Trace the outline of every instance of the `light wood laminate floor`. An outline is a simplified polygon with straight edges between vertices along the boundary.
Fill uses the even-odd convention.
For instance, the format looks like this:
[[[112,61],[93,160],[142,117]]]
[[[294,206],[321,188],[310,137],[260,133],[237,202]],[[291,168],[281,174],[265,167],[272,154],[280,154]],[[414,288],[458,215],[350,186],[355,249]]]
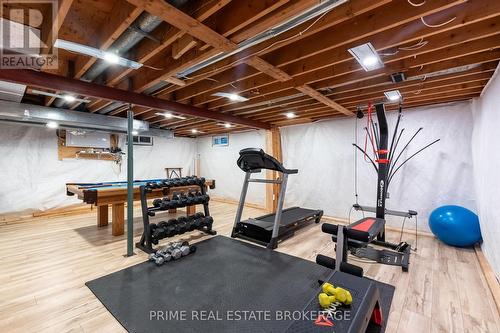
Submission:
[[[85,282],[147,260],[147,255],[136,248],[136,256],[125,259],[126,241],[124,236],[116,237],[111,236],[111,225],[98,229],[95,224],[96,211],[73,216],[36,218],[23,223],[0,225],[0,332],[125,332],[123,328],[85,286]],[[396,289],[389,319],[387,332],[485,332],[492,333],[500,331],[498,314],[473,249],[459,249],[446,246],[429,236],[422,236],[419,240],[419,252],[412,254],[410,272],[404,274],[399,267],[384,266],[375,264],[356,263],[364,267],[367,276],[394,285]],[[333,255],[334,245],[327,234],[322,234],[319,226],[313,224],[303,229],[292,238],[281,244],[277,250],[312,261],[318,253]],[[236,210],[236,205],[212,201],[210,205],[215,221],[214,228],[222,235],[229,235]],[[176,237],[194,242],[208,237],[198,231]],[[252,208],[246,208],[243,217],[263,215],[261,211]],[[138,214],[135,225],[137,241],[142,227]],[[388,238],[396,241],[399,237],[398,233],[388,231]]]

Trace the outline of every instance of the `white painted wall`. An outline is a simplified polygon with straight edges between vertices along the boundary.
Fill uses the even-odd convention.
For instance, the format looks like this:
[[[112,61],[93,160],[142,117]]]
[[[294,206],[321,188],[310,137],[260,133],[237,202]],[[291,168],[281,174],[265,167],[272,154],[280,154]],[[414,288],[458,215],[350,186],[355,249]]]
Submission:
[[[500,150],[498,147],[498,137],[500,129],[500,66],[479,99],[475,100],[473,104],[474,128],[472,142],[472,154],[474,165],[474,177],[477,202],[478,212],[483,240],[482,248],[486,257],[500,280],[500,217],[498,211],[500,200]]]
[[[419,127],[425,127],[402,156],[403,160],[421,147],[437,138],[442,140],[407,163],[398,173],[391,185],[387,208],[398,210],[416,210],[419,214],[419,228],[428,229],[427,218],[434,208],[447,204],[461,205],[475,211],[476,207],[473,186],[471,152],[472,120],[471,103],[466,102],[414,109],[405,110],[401,126],[406,130],[400,145],[400,149]],[[281,128],[284,163],[286,167],[299,169],[299,174],[290,176],[285,206],[296,206],[323,209],[327,215],[343,218],[347,218],[354,200],[354,150],[352,146],[354,139],[355,119],[351,118]],[[236,165],[239,149],[266,146],[264,130],[236,134],[231,134],[228,147],[212,147],[211,136],[197,139],[202,176],[216,180],[217,188],[212,192],[213,196],[234,200],[239,200],[244,174]],[[374,206],[376,194],[376,172],[358,154],[358,181],[359,203],[363,205]],[[246,202],[265,204],[265,185],[251,184]],[[364,137],[363,127],[365,119],[359,121],[358,134],[360,145]],[[389,125],[392,131],[397,114],[391,111],[388,115]],[[401,218],[388,218],[388,223],[395,226],[401,226]],[[352,212],[352,220],[361,217],[361,213]],[[413,228],[415,223],[411,220],[406,226]]]
[[[44,210],[68,205],[80,202],[73,197],[66,196],[65,183],[70,182],[90,182],[126,180],[126,158],[125,154],[121,168],[113,162],[107,161],[67,159],[59,162],[57,154],[57,137],[55,131],[50,129],[6,124],[0,124],[0,194],[0,213],[12,212],[26,210]],[[193,174],[193,161],[196,149],[196,143],[194,139],[185,139],[181,138],[169,139],[154,137],[154,146],[134,146],[134,179],[165,178],[164,167],[183,167],[186,174]],[[120,140],[124,152],[123,140]]]
[[[431,211],[436,207],[447,204],[456,204],[475,210],[475,202],[472,181],[472,162],[470,158],[471,151],[472,117],[470,102],[412,109],[406,109],[400,127],[405,129],[400,145],[400,149],[419,127],[424,128],[401,157],[400,161],[409,156],[421,147],[437,138],[442,140],[404,165],[394,178],[389,189],[390,197],[386,205],[388,209],[401,210],[415,209],[419,214],[419,228],[428,229],[427,219]],[[323,209],[326,215],[347,218],[351,207],[355,201],[354,192],[354,154],[355,118],[350,118],[282,128],[282,140],[284,165],[299,169],[299,175],[290,177],[286,202],[288,206],[295,205],[305,207]],[[358,154],[358,182],[359,204],[375,207],[377,175],[373,167]],[[364,127],[367,122],[365,118],[358,121],[358,145],[364,146]],[[397,112],[387,112],[390,133],[392,133],[397,116]],[[388,217],[388,225],[401,226],[402,219]],[[352,221],[362,217],[361,213],[352,212]],[[413,228],[415,223],[410,221],[407,226]]]
[[[198,138],[197,141],[198,157],[200,160],[200,174],[207,178],[215,179],[216,183],[216,188],[210,192],[212,196],[225,199],[234,200],[239,200],[244,178],[244,172],[238,167],[236,163],[239,156],[239,151],[244,148],[262,148],[265,150],[266,144],[265,131],[252,131],[234,134],[229,134],[229,146],[215,147],[212,146],[212,139],[210,136]],[[249,187],[246,202],[261,205],[265,205],[265,185],[253,183]],[[252,178],[265,177],[264,172],[260,176],[256,174]]]

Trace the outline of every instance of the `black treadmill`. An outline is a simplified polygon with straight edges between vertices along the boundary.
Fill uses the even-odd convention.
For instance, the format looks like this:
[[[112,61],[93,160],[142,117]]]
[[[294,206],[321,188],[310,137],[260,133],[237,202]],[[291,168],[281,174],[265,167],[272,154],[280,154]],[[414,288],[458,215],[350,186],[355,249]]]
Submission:
[[[283,206],[288,177],[289,174],[298,174],[298,169],[287,169],[277,160],[273,157],[265,153],[262,149],[252,148],[246,148],[239,152],[240,156],[238,159],[237,164],[246,174],[231,237],[239,237],[267,247],[269,249],[274,249],[278,247],[278,242],[294,235],[295,230],[307,224],[312,221],[319,223],[323,214],[323,210],[317,210],[294,207],[283,210]],[[249,182],[273,184],[281,184],[276,213],[269,214],[255,218],[251,218],[242,222],[241,218],[248,189]],[[250,174],[259,172],[262,170],[272,170],[281,173],[281,177],[276,180],[264,179],[252,179]]]

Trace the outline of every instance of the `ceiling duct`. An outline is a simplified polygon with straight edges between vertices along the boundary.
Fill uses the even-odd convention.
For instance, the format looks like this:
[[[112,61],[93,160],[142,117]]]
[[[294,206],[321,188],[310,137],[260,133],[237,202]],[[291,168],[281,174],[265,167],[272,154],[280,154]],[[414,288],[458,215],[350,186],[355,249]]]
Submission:
[[[3,100],[11,101],[16,102],[21,102],[22,99],[24,95],[26,88],[26,86],[21,84],[12,83],[3,81],[0,81],[0,99]]]
[[[310,20],[315,18],[348,1],[346,0],[326,0],[319,3],[319,4],[288,20],[272,28],[242,42],[238,44],[238,48],[232,52],[226,53],[221,52],[206,60],[192,66],[177,74],[177,77],[182,78],[187,76],[210,65],[253,46],[275,37]]]
[[[117,133],[127,133],[127,118],[115,117],[61,109],[47,107],[6,101],[0,101],[0,121],[7,122],[13,122],[26,125],[39,126],[44,126],[49,122],[56,122],[62,128],[67,128],[89,130],[96,130]],[[149,130],[149,125],[146,121],[134,120],[133,126],[135,130],[141,133]]]
[[[111,46],[108,51],[115,52],[122,56],[135,46],[142,40],[145,38],[162,23],[162,19],[151,15],[144,11],[131,25]],[[109,67],[109,63],[98,59],[86,72],[82,77],[81,80],[88,82],[93,81]],[[168,3],[177,8],[182,6],[189,1],[187,0],[169,0]],[[57,99],[54,104],[57,107],[62,107],[65,103],[65,101],[61,99]]]

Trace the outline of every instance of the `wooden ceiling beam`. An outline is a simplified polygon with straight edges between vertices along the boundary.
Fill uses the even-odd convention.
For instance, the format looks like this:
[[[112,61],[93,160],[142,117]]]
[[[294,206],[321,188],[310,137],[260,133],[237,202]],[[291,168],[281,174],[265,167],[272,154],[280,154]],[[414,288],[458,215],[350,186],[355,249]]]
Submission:
[[[196,46],[199,43],[190,35],[184,35],[173,43],[172,46],[172,58],[177,60],[181,57],[187,52]],[[183,86],[185,85],[184,81],[181,82],[183,82]]]
[[[405,35],[410,34],[414,36],[415,32],[426,27],[419,21],[422,16],[428,16],[436,13],[449,19],[449,14],[453,15],[455,11],[459,11],[466,1],[462,0],[453,1],[443,0],[430,1],[418,7],[413,7],[405,0],[395,0],[370,12],[357,16],[350,20],[341,23],[331,29],[323,30],[302,40],[291,43],[286,48],[286,52],[282,47],[266,54],[263,58],[273,64],[286,64],[297,61],[334,48],[344,45],[396,28],[400,33],[397,37],[393,36],[392,40],[394,44],[394,38],[398,41],[406,40]],[[401,28],[407,24],[411,24],[413,29],[407,30]]]
[[[253,67],[281,82],[285,82],[293,79],[290,75],[265,61],[258,57],[254,56],[255,57],[247,58],[246,62]],[[299,91],[328,106],[338,111],[347,115],[353,115],[353,113],[346,109],[342,106],[334,101],[325,96],[319,92],[304,84],[303,86],[294,87]]]
[[[493,36],[487,38],[456,45],[441,50],[437,50],[415,57],[415,53],[419,51],[409,52],[401,56],[398,54],[385,59],[385,67],[374,71],[366,72],[353,60],[339,64],[336,66],[334,71],[321,70],[294,77],[294,81],[280,82],[275,82],[262,86],[258,83],[254,81],[247,81],[241,82],[235,85],[237,91],[246,91],[250,87],[258,91],[261,96],[288,89],[301,84],[309,84],[312,88],[317,89],[339,86],[366,79],[377,76],[383,76],[402,71],[407,71],[413,67],[429,66],[434,58],[436,62],[441,62],[458,58],[492,49],[498,48],[500,43],[500,38]],[[223,100],[218,100],[208,104],[208,109],[219,108],[231,104],[234,102]]]
[[[153,34],[161,40],[160,44],[157,43],[148,39],[142,41],[137,47],[136,51],[139,56],[136,59],[137,62],[146,63],[163,51],[178,39],[183,37],[187,32],[166,24],[160,26]],[[201,22],[204,21],[226,5],[232,1],[230,0],[216,0],[196,10],[193,14],[193,18]],[[117,84],[127,76],[133,73],[134,69],[128,69],[116,68],[115,70],[111,70],[109,74],[108,85],[113,86]]]
[[[428,87],[403,89],[400,90],[404,100],[413,98],[416,96],[426,96],[438,93],[451,92],[455,92],[453,91],[483,87],[487,83],[489,79],[483,79],[483,80],[464,83],[458,83],[446,85],[429,85]],[[375,93],[357,97],[353,97],[345,100],[345,105],[347,108],[367,103],[371,101],[375,101],[386,100],[383,92],[379,92]]]
[[[244,57],[256,54],[270,52],[318,32],[350,19],[355,16],[365,13],[390,2],[392,0],[381,0],[377,1],[367,0],[351,0],[346,3],[341,4],[333,10],[327,13],[317,22],[313,26],[309,27],[310,23],[307,22],[288,31],[283,33],[277,37],[254,46],[247,50],[244,56],[237,54],[227,58],[213,65],[211,65],[189,76],[191,79],[188,84],[193,84],[202,81],[205,77],[220,73],[234,65],[240,64]],[[168,91],[178,90],[174,86]],[[276,16],[280,17],[282,13],[280,11]],[[244,34],[246,30],[242,32]],[[236,38],[237,36],[231,37]]]
[[[155,16],[159,17],[164,21],[198,39],[212,46],[219,51],[229,52],[234,50],[239,46],[213,30],[204,25],[198,20],[181,11],[168,3],[163,1],[133,0],[126,0],[135,6],[144,10]]]
[[[496,63],[490,63],[487,67],[481,66],[464,72],[456,73],[429,78],[424,81],[418,80],[405,81],[401,83],[396,84],[391,81],[384,80],[383,84],[378,83],[374,85],[367,84],[366,86],[359,84],[355,90],[351,90],[344,92],[335,90],[335,92],[324,95],[340,102],[346,98],[361,96],[376,92],[380,92],[411,87],[429,86],[431,84],[435,85],[440,84],[444,85],[462,82],[468,82],[490,78],[496,67]],[[290,100],[285,103],[275,104],[259,107],[246,109],[242,111],[231,112],[234,115],[245,116],[250,115],[255,113],[264,114],[272,113],[284,108],[293,110],[295,108],[312,103],[309,97],[302,96]]]
[[[249,13],[251,17],[257,17],[261,10],[257,7],[249,5],[255,0],[240,0],[231,2],[230,0],[217,0],[219,1],[209,3],[193,13],[192,17],[201,22],[205,21],[219,10],[224,10],[228,4],[232,9],[233,17],[238,18],[242,17],[242,12]],[[176,40],[184,35],[187,32],[173,28],[166,32],[161,33],[168,35],[162,39],[162,44],[158,46],[152,42],[146,41],[138,46],[137,52],[140,56],[138,62],[145,63],[154,60],[153,58]],[[175,63],[179,63],[175,67],[182,66],[186,68],[195,63],[208,58],[217,53],[217,50],[210,50],[205,52],[194,51]],[[132,74],[138,76],[149,75],[158,76],[158,72],[149,72],[143,69],[133,73],[133,70],[128,70],[111,74],[109,82],[110,85],[115,85],[127,75]],[[169,70],[164,68],[161,79],[156,80],[155,84],[169,76],[172,76],[176,73],[165,74]],[[152,67],[162,68],[166,66],[152,63]],[[164,56],[159,58],[165,60]],[[250,19],[247,23],[251,23]]]
[[[476,53],[470,54],[469,50],[459,47],[456,49],[462,49],[462,52],[466,54],[462,57],[457,53],[455,58],[450,59],[437,62],[420,67],[418,61],[418,57],[414,60],[412,68],[406,70],[405,75],[409,78],[416,76],[423,75],[462,66],[478,64],[494,61],[500,59],[500,50],[484,51],[479,51]],[[386,77],[388,81],[389,79],[388,75],[405,69],[397,64],[395,64],[388,70],[377,70],[368,74],[359,71],[357,72],[344,74],[339,76],[322,80],[311,85],[315,88],[318,89],[330,87],[334,88],[361,81],[380,76]],[[405,61],[406,65],[408,65],[410,61]],[[439,57],[439,53],[435,56]]]
[[[214,29],[220,32],[222,36],[227,37],[243,29],[247,30],[250,25],[254,26],[254,22],[291,2],[301,7],[299,10],[303,10],[311,6],[318,1],[314,0],[299,1],[281,0],[239,0],[233,2],[224,8],[217,14],[216,23]],[[264,30],[278,23],[276,17],[272,16],[275,19],[271,22],[268,22],[260,28]],[[231,38],[236,44],[248,38],[246,36],[238,34],[237,38]],[[280,20],[285,20],[289,17],[283,15]],[[252,37],[261,31],[257,29],[255,34],[251,35]],[[208,47],[202,47],[202,51]]]
[[[246,57],[251,58],[252,54],[256,54],[261,45],[267,45],[268,52],[282,47],[293,42],[291,41],[278,43],[277,41],[286,41],[294,36],[293,41],[299,41],[313,32],[311,31],[319,31],[340,23],[344,22],[351,17],[365,13],[370,9],[378,7],[389,1],[372,2],[369,4],[363,0],[354,0],[341,5],[328,13],[305,33],[298,35],[311,23],[309,22],[268,41],[264,42],[244,51],[245,55],[237,54],[230,57],[231,61],[223,60],[192,75],[188,83],[190,85],[196,84],[193,91],[199,94],[210,89],[216,89],[230,82],[230,78],[225,79],[222,75],[218,78],[214,77],[218,81],[207,81],[202,79],[208,76],[212,76],[218,72],[223,72],[220,69],[216,72],[212,72],[220,67],[228,71],[226,75],[231,75],[231,68],[246,61]],[[192,97],[197,95],[188,90],[183,89],[178,91],[179,99]],[[240,79],[244,76],[243,72]]]
[[[475,88],[461,89],[452,89],[453,93],[433,92],[427,94],[423,94],[406,99],[404,103],[404,108],[414,107],[439,103],[455,101],[467,100],[473,97],[479,96],[480,92],[484,88],[484,84]],[[283,126],[288,125],[304,123],[331,118],[341,117],[343,115],[336,112],[327,107],[317,107],[295,112],[300,117],[292,120],[286,119],[285,120],[283,115],[277,115],[274,117],[269,117],[263,118],[275,125]],[[206,131],[210,134],[214,134],[214,131],[210,129],[210,124],[200,126],[198,123],[195,127],[198,129]],[[189,131],[191,126],[190,124],[186,124],[177,132],[182,133]],[[387,104],[389,109],[396,109],[391,107],[391,104]],[[355,107],[350,107],[351,111],[355,111]],[[226,130],[221,130],[221,132],[228,132],[227,128]],[[186,130],[182,132],[182,128],[186,128]]]
[[[472,99],[473,98],[478,97],[481,93],[472,93],[474,94],[467,95],[448,97],[443,97],[443,98],[431,101],[424,100],[418,101],[414,101],[410,103],[407,103],[403,106],[407,109],[425,106],[436,106],[436,104],[448,103],[453,102],[460,102]],[[398,105],[390,104],[392,105],[387,105],[386,110],[393,111],[398,110]]]
[[[452,90],[444,92],[435,92],[427,94],[417,95],[414,97],[409,97],[404,101],[403,106],[412,103],[420,102],[422,101],[426,102],[440,100],[444,98],[460,98],[463,96],[467,96],[479,94],[485,86],[481,87],[475,87],[467,89],[457,90]],[[312,112],[309,117],[321,116],[329,113],[321,112]],[[352,110],[356,110],[357,105],[348,107]],[[358,105],[362,105],[367,103],[367,101],[360,101]],[[267,120],[272,123],[273,122],[272,118]],[[384,104],[390,105],[389,101]],[[391,103],[393,104],[398,104],[400,103]]]
[[[313,122],[330,120],[334,119],[345,118],[346,116],[342,114],[325,114],[323,115],[312,116],[307,118],[298,118],[291,120],[286,119],[286,120],[277,121],[273,122],[273,126],[282,126],[295,125],[309,123]],[[465,101],[475,97],[479,96],[478,92],[473,94],[458,97],[442,98],[431,102],[421,101],[415,101],[411,103],[404,103],[404,109],[413,108],[444,103]],[[386,111],[396,111],[398,108],[398,104],[386,104]]]
[[[326,73],[338,72],[337,64],[353,59],[345,51],[347,47],[352,47],[356,44],[368,41],[372,41],[375,47],[382,52],[397,45],[406,46],[404,42],[414,44],[423,37],[430,42],[420,50],[414,50],[413,55],[434,48],[438,48],[448,44],[459,43],[469,39],[477,38],[498,32],[498,24],[494,25],[500,12],[500,3],[492,5],[477,2],[459,5],[444,12],[457,16],[457,20],[449,24],[459,28],[457,34],[450,30],[448,26],[440,28],[430,28],[423,25],[419,19],[411,22],[404,26],[394,28],[357,42],[345,45],[343,39],[337,39],[338,47],[311,57],[285,65],[280,61],[294,58],[286,58],[290,52],[296,52],[296,50],[283,49],[278,53],[278,57],[264,57],[269,61],[292,76],[302,75],[301,83],[313,80],[319,72]],[[253,89],[272,82],[268,77],[262,75],[257,78],[253,76],[253,80],[249,85]],[[214,101],[213,97],[206,99],[207,94],[194,99],[194,105]],[[311,41],[313,47],[324,50],[329,48],[317,43],[319,39]],[[183,92],[190,87],[177,91],[180,96],[189,97],[189,91]],[[347,26],[339,25],[338,30],[349,30]],[[296,45],[295,49],[307,48],[307,45]],[[351,29],[353,37],[357,35],[357,29]],[[483,17],[494,17],[481,23]],[[245,92],[245,86],[241,86],[240,93]],[[394,53],[393,49],[385,52]],[[466,6],[467,11],[461,11]]]
[[[250,115],[256,113],[265,113],[273,111],[281,110],[286,112],[287,110],[291,111],[295,108],[300,106],[318,102],[309,96],[305,95],[280,103],[276,103],[248,109],[238,111],[231,114],[235,115],[244,116]]]
[[[444,87],[451,85],[488,80],[491,78],[493,71],[489,71],[485,72],[475,73],[468,75],[461,75],[451,76],[443,81],[440,77],[432,78],[422,81],[419,80],[407,81],[402,84],[393,84],[387,86],[363,89],[354,94],[350,93],[338,94],[334,94],[331,96],[343,103],[347,103],[351,99],[376,94],[383,95],[384,91],[395,90],[399,90],[403,93],[436,88]]]
[[[334,88],[332,94],[356,94],[365,89],[383,89],[394,84],[390,79],[385,76],[377,77],[341,86]],[[480,64],[476,67],[466,70],[466,71],[440,75],[425,79],[428,82],[445,80],[478,73],[494,71],[496,69],[498,62],[495,60]],[[433,70],[438,71],[446,68],[440,67],[436,67],[433,65],[429,70],[425,71],[424,70],[420,71],[417,69],[412,69],[406,73],[414,76],[419,74],[419,72],[424,75],[432,72],[428,71]],[[393,86],[396,87],[410,85],[415,80],[408,80]],[[473,57],[468,56],[463,58],[464,59],[472,58],[468,62],[475,61],[479,61],[477,57]],[[448,60],[445,64],[451,64]]]
[[[107,100],[101,100],[99,99],[94,102],[90,103],[87,107],[91,113],[93,113],[97,112],[113,103],[113,101]]]
[[[152,66],[164,69],[160,72],[149,71],[146,69],[137,71],[136,75],[137,79],[134,88],[138,91],[143,91],[163,80],[163,77],[173,75],[195,64],[205,60],[218,53],[213,50],[208,50],[205,52],[195,52],[199,50],[194,50],[186,55],[189,60],[180,62],[165,62],[164,58],[159,57],[156,62],[152,62]],[[332,25],[329,20],[332,16],[335,19],[344,21],[353,15],[352,9],[354,8],[358,13],[365,12],[382,4],[390,1],[388,0],[383,0],[375,2],[371,1],[372,4],[364,7],[359,6],[359,3],[367,4],[367,0],[351,0],[350,2],[354,3],[352,7],[341,5],[323,17],[323,25],[316,24],[310,31],[316,31]],[[249,57],[254,54],[255,47],[253,47],[244,51],[245,56],[238,54],[235,55],[237,61],[235,62],[233,57],[228,57],[234,60],[229,63],[229,67],[240,63],[244,58]],[[295,36],[300,31],[297,29],[304,29],[305,23],[302,28],[294,29],[283,34],[278,37],[279,40],[287,38],[288,34],[295,30]],[[237,34],[231,37],[231,40],[237,40]],[[205,76],[206,71],[200,71],[200,75]],[[205,70],[210,71],[214,68],[210,66]],[[299,1],[311,1],[309,0],[296,0]],[[276,13],[277,17],[279,17],[279,13]],[[301,38],[297,36],[297,40]],[[223,63],[227,62],[224,59]]]
[[[345,107],[348,109],[352,100],[358,101],[363,99],[370,100],[370,99],[379,100],[384,98],[383,92],[390,90],[399,89],[403,96],[419,93],[432,89],[452,87],[471,83],[479,81],[478,85],[483,85],[491,78],[493,71],[471,74],[467,76],[459,76],[451,77],[446,80],[427,80],[423,82],[417,81],[406,81],[412,85],[400,86],[392,85],[382,90],[379,86],[377,89],[367,90],[362,93],[351,96],[346,95],[343,100],[340,96],[334,95],[329,95],[339,101],[343,101]],[[313,103],[309,100],[302,100],[294,103],[284,108],[277,107],[261,110],[254,112],[248,111],[243,116],[250,117],[255,115],[262,120],[266,117],[278,114],[283,114],[287,111],[292,111],[298,114],[303,110],[314,107],[323,106],[319,103]],[[243,115],[240,113],[234,113],[234,115]]]
[[[252,127],[264,129],[270,129],[269,124],[250,120],[245,118],[224,114],[169,101],[141,94],[105,86],[98,85],[78,80],[62,77],[57,75],[29,70],[0,70],[0,79],[10,82],[57,90],[63,90],[85,96],[133,104],[160,110],[167,110],[178,113],[203,118],[246,125]]]
[[[496,47],[495,40],[498,40],[498,29],[496,29],[497,35],[491,36],[485,39],[477,39],[479,35],[474,35],[472,39],[462,44],[453,44],[449,47],[443,47],[448,44],[436,43],[428,43],[429,47],[425,47],[414,51],[399,52],[393,55],[385,57],[384,61],[386,64],[386,72],[393,70],[393,73],[399,71],[403,71],[407,69],[407,65],[412,64],[420,66],[436,61],[442,61],[456,56],[452,53],[464,55],[464,51],[461,46],[471,46],[471,52],[481,50],[481,43],[488,44],[490,48]],[[261,96],[273,92],[290,88],[295,84],[310,84],[328,76],[332,78],[345,74],[357,72],[362,73],[362,70],[355,60],[349,59],[350,60],[340,62],[333,66],[322,68],[312,71],[307,71],[294,76],[294,81],[282,84],[274,82],[262,76],[256,77],[249,81],[241,80],[236,86],[241,93],[250,89],[258,90]],[[207,93],[193,99],[193,105],[197,105],[202,101],[210,103],[209,108],[215,108],[231,104],[223,100],[219,101],[211,97]],[[413,59],[416,55],[417,59]],[[399,63],[399,65],[393,65]]]
[[[307,85],[297,86],[296,89],[318,101],[323,104],[328,106],[339,112],[343,113],[347,115],[353,115],[353,113],[334,101]]]
[[[284,82],[293,79],[290,75],[271,64],[257,56],[253,56],[245,60],[245,63],[249,65],[263,73],[279,81]]]
[[[292,75],[302,74],[319,70],[331,70],[332,67],[342,62],[352,60],[352,57],[344,50],[353,47],[357,44],[370,41],[377,51],[382,54],[391,54],[398,52],[395,56],[399,56],[407,51],[403,48],[413,46],[423,39],[426,44],[416,50],[413,50],[412,54],[417,55],[437,49],[441,49],[445,46],[450,46],[493,35],[498,33],[498,17],[492,18],[457,27],[451,30],[435,28],[429,31],[430,28],[423,26],[420,21],[414,22],[421,25],[422,29],[405,27],[401,27],[397,29],[391,29],[382,33],[372,36],[368,39],[360,40],[354,43],[341,46],[308,58],[302,61],[294,62],[284,66],[280,66],[281,69]],[[382,58],[392,59],[391,56],[386,56]]]
[[[47,54],[53,48],[52,42],[53,36],[57,36],[61,28],[72,5],[74,0],[58,0],[58,9],[56,15],[56,17],[52,20],[52,24],[49,28],[49,30],[46,35],[44,39],[44,43],[49,47],[41,51]],[[47,70],[47,66],[43,65],[42,70]]]
[[[420,100],[414,100],[405,102],[403,106],[404,108],[420,106],[421,105],[431,105],[440,103],[453,101],[470,99],[474,97],[479,96],[481,90],[476,90],[472,92],[461,92],[455,95],[449,96],[448,97],[444,96],[432,98],[428,100],[424,99]],[[307,113],[300,117],[293,119],[300,123],[314,122],[314,121],[340,117],[345,118],[346,116],[342,114],[338,113],[333,113],[328,110],[323,111]],[[286,125],[287,119],[279,118],[268,121],[275,126],[281,126]],[[386,109],[395,110],[395,107],[399,104],[392,104],[386,103]],[[353,111],[357,110],[354,107]]]
[[[240,105],[236,104],[229,106],[235,109],[222,108],[221,112],[230,112],[236,115],[244,115],[248,113],[252,113],[253,108],[260,111],[267,109],[259,104],[266,103],[267,108],[276,108],[281,104],[280,99],[291,95],[291,90],[268,95],[269,100],[265,96],[259,97],[253,103],[252,101],[240,103],[246,105]],[[334,94],[342,94],[355,93],[363,89],[381,87],[389,87],[394,83],[386,76],[375,76],[375,77],[336,87],[331,94],[327,94],[328,97]],[[446,79],[452,77],[464,75],[468,73],[472,73],[490,71],[494,71],[498,65],[498,61],[493,57],[488,57],[485,55],[478,56],[474,55],[463,58],[459,65],[466,65],[478,62],[485,62],[477,67],[462,73],[454,74],[449,74],[427,79],[430,80]],[[432,65],[421,71],[415,69],[406,73],[411,75],[426,74],[446,69],[457,64],[450,61],[445,61],[442,66]],[[305,97],[301,96],[287,101],[299,101]]]

